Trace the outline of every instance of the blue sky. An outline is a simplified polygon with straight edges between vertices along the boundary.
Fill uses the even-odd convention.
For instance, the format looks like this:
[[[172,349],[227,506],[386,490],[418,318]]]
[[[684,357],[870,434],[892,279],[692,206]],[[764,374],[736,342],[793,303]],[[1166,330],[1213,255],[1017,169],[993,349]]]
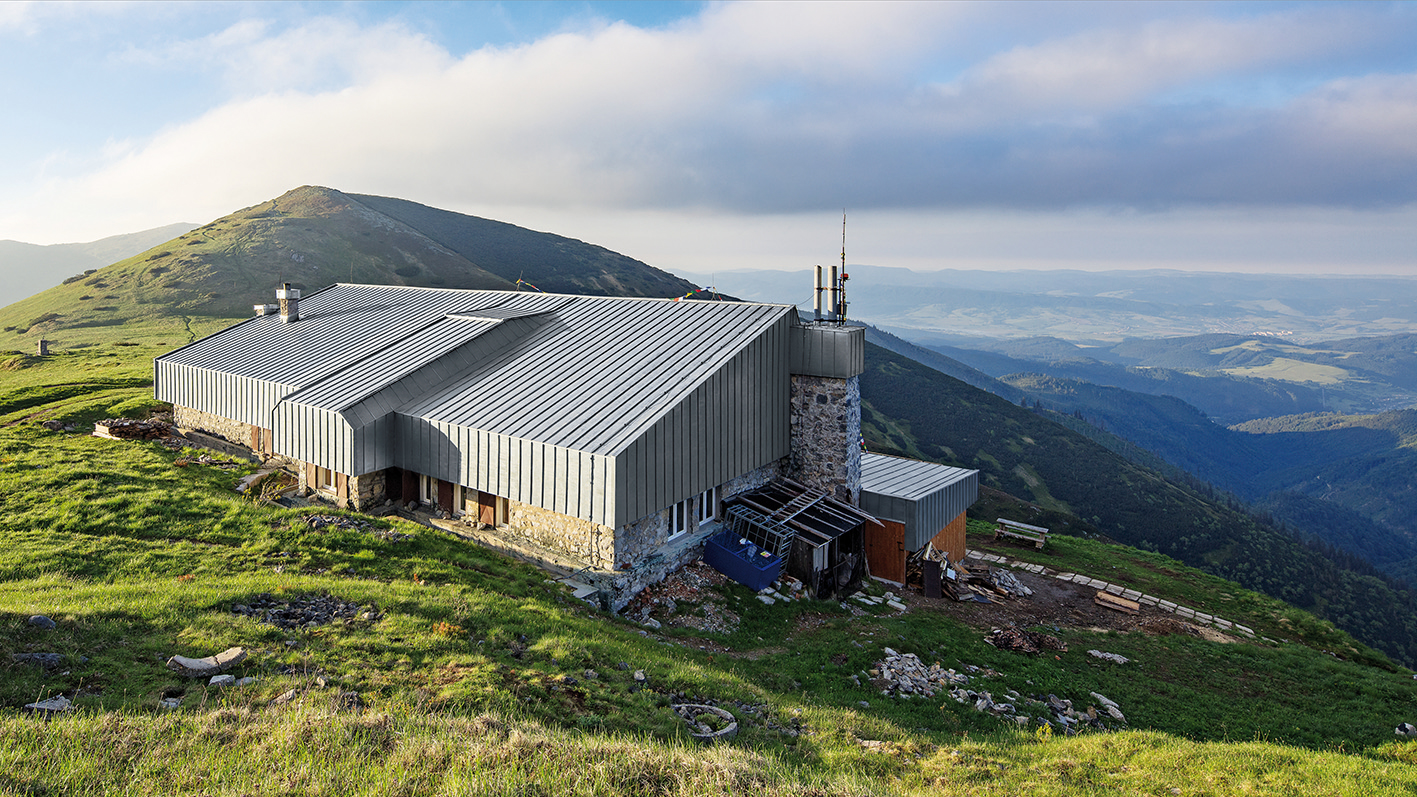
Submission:
[[[204,222],[306,183],[398,197],[590,240],[669,269],[801,268],[834,259],[843,207],[850,212],[851,261],[914,268],[1144,268],[1417,275],[1417,4],[1407,3],[309,3],[0,3],[0,238],[42,243],[90,240],[178,221]]]

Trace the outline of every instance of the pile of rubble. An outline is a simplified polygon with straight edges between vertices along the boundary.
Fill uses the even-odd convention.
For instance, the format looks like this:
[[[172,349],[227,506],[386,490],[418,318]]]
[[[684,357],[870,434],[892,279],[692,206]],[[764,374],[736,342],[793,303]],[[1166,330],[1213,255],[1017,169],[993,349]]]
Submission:
[[[312,514],[305,517],[305,523],[312,529],[318,531],[331,527],[349,530],[362,530],[368,528],[370,524],[366,521],[337,515]]]
[[[193,463],[215,467],[222,470],[231,470],[240,468],[250,463],[245,463],[231,460],[219,459],[204,454],[193,458],[182,458],[174,461],[175,465],[184,467]]]
[[[1112,730],[1119,722],[1125,728],[1125,718],[1117,703],[1096,692],[1089,693],[1096,702],[1081,710],[1074,708],[1074,702],[1051,694],[1025,698],[1010,689],[1004,696],[996,697],[988,692],[978,692],[956,687],[950,694],[959,703],[973,706],[977,711],[990,713],[1020,726],[1027,726],[1035,723],[1053,728],[1066,735],[1073,735],[1083,730]]]
[[[1054,636],[1013,627],[1006,628],[994,628],[985,640],[989,644],[999,649],[1034,655],[1044,650],[1067,652],[1067,645]]]
[[[155,440],[167,437],[171,431],[171,425],[162,421],[141,421],[133,419],[119,418],[121,419],[104,419],[95,423],[94,436],[122,440]]]
[[[251,617],[261,622],[286,629],[315,627],[328,624],[338,619],[346,620],[357,619],[376,622],[382,615],[374,606],[368,608],[327,595],[292,596],[282,599],[263,592],[253,597],[248,604],[234,604],[231,611],[235,614]]]
[[[915,696],[932,697],[938,692],[969,684],[970,677],[950,669],[944,669],[937,663],[927,666],[913,653],[901,654],[888,647],[884,649],[885,658],[877,663],[869,672],[873,684],[886,696]]]
[[[623,616],[655,630],[667,625],[721,633],[732,633],[737,630],[740,619],[739,614],[726,607],[718,588],[727,582],[728,578],[702,561],[695,561],[668,576],[662,581],[645,588],[622,609]],[[697,609],[680,612],[680,603]]]
[[[872,606],[881,606],[883,605],[892,610],[902,612],[907,610],[908,606],[901,601],[895,593],[889,591],[880,596],[874,596],[864,593],[857,593],[851,596],[861,603]]]
[[[783,575],[780,579],[759,591],[757,595],[758,599],[767,605],[772,605],[778,601],[789,602],[796,600],[804,600],[810,597],[806,591],[806,585],[800,580],[790,575]]]

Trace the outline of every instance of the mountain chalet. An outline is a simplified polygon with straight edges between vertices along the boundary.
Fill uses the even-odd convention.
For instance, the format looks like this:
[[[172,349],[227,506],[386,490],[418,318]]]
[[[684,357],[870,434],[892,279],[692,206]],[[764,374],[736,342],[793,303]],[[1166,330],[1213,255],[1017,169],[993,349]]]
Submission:
[[[857,582],[867,572],[902,581],[906,554],[932,542],[958,560],[964,553],[964,510],[977,498],[978,471],[861,452],[859,375],[864,369],[865,329],[826,322],[802,322],[792,305],[337,284],[305,297],[287,285],[276,293],[280,304],[258,305],[256,316],[155,359],[155,397],[173,405],[176,425],[222,437],[298,474],[300,490],[360,511],[418,504],[490,529],[579,565],[618,609],[642,588],[703,553],[703,541],[722,528],[728,513],[795,533],[791,571],[824,597]]]

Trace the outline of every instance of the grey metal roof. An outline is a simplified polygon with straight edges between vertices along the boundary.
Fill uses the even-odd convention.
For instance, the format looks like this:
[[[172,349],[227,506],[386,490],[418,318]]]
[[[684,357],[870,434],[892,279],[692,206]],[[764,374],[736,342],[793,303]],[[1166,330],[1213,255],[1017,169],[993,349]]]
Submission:
[[[446,383],[445,388],[400,409],[401,413],[599,454],[617,454],[746,345],[782,318],[789,309],[778,305],[630,300],[601,297],[580,297],[556,311],[555,322],[521,346],[510,346]]]
[[[905,547],[912,552],[921,547],[976,500],[978,493],[978,471],[878,454],[862,453],[860,507],[876,516],[902,522],[905,527]]]
[[[339,412],[393,386],[414,372],[428,367],[438,377],[423,395],[402,397],[396,410],[409,415],[595,453],[616,454],[767,328],[795,312],[790,305],[691,301],[337,284],[301,300],[299,321],[285,325],[277,316],[256,317],[158,358],[160,363],[194,367],[287,386],[286,400]],[[476,356],[449,356],[485,336],[489,345],[472,347]],[[521,335],[492,335],[497,328],[518,329]],[[512,324],[508,322],[535,318],[537,323]]]
[[[920,500],[953,484],[966,480],[977,471],[899,457],[863,452],[861,459],[861,490],[912,500]]]

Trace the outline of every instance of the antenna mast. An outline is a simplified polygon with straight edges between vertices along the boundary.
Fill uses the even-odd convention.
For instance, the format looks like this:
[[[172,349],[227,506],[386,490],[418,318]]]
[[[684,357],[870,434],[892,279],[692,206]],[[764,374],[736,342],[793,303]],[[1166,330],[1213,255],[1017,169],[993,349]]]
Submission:
[[[835,286],[836,305],[833,309],[835,313],[834,317],[838,324],[845,322],[848,303],[846,297],[845,283],[849,279],[846,269],[846,210],[843,208],[843,220],[841,262],[839,277]]]

